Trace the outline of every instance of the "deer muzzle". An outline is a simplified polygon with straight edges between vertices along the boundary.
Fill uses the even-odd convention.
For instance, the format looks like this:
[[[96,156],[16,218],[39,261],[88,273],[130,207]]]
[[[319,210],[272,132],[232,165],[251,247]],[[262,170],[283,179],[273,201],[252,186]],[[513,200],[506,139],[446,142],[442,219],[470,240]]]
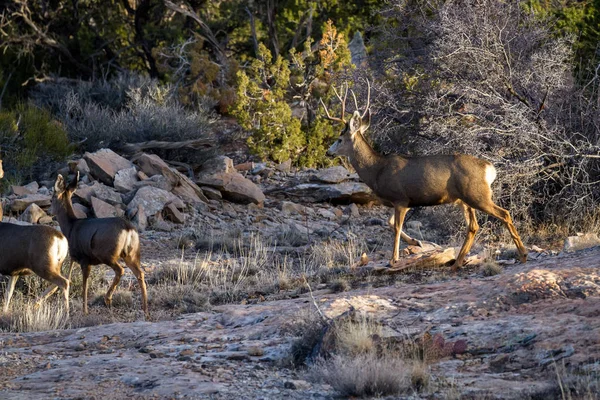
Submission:
[[[326,154],[329,156],[333,156],[337,155],[337,152],[340,145],[340,140],[336,140],[330,147],[327,151]]]

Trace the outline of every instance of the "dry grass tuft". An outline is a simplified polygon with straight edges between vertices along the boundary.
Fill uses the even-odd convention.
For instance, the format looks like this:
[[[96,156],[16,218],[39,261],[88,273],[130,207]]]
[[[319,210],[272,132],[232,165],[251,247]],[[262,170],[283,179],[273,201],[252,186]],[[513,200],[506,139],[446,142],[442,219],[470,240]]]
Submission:
[[[488,260],[483,263],[480,268],[482,274],[487,277],[498,275],[502,273],[503,271],[503,267],[496,262],[492,260]]]
[[[0,330],[10,332],[17,332],[21,333],[30,332],[37,332],[61,329],[65,329],[69,327],[69,321],[62,302],[56,303],[43,303],[38,309],[34,308],[32,304],[26,304],[22,303],[16,304],[11,302],[12,310],[9,314],[4,315],[0,321]]]
[[[328,360],[319,360],[312,368],[310,374],[313,379],[324,382],[330,385],[343,396],[363,397],[368,396],[381,396],[394,395],[410,389],[409,368],[403,360],[397,358],[385,356],[381,357],[374,353],[367,353],[354,356],[344,355],[336,355]]]

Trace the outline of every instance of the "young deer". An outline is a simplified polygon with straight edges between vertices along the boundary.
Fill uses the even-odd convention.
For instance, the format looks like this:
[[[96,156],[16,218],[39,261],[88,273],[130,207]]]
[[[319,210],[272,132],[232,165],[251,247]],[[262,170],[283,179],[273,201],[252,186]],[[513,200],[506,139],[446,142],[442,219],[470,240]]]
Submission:
[[[23,226],[0,222],[0,274],[10,276],[5,291],[4,313],[8,311],[9,304],[17,281],[20,276],[30,275],[32,272],[55,285],[48,288],[35,303],[37,307],[59,287],[63,290],[65,309],[69,314],[69,281],[61,275],[61,267],[68,253],[68,241],[59,231],[47,226]]]
[[[407,212],[412,207],[434,206],[442,204],[455,203],[462,206],[468,227],[467,236],[453,266],[453,270],[457,270],[463,263],[465,257],[470,249],[479,226],[476,219],[475,208],[501,220],[507,227],[518,250],[521,262],[526,262],[527,252],[514,226],[509,212],[493,203],[491,185],[496,177],[496,171],[492,164],[484,160],[468,155],[461,154],[406,157],[397,155],[383,156],[374,151],[363,136],[370,124],[371,115],[369,110],[370,90],[369,85],[367,105],[362,115],[358,111],[358,106],[353,92],[356,109],[349,122],[345,120],[345,106],[348,90],[347,84],[343,100],[334,88],[336,96],[342,103],[341,118],[331,117],[324,103],[321,101],[329,119],[344,124],[344,128],[339,138],[328,150],[328,155],[347,156],[360,177],[383,202],[392,204],[395,210],[394,219],[395,238],[391,266],[399,259],[399,242],[401,237],[410,243],[415,241],[402,233],[402,225]]]
[[[69,313],[69,281],[61,275],[61,267],[67,255],[68,245],[66,238],[59,232],[47,226],[23,226],[0,222],[0,274],[9,276],[9,281],[6,287],[4,297],[5,297],[4,312],[8,311],[9,306],[17,280],[21,276],[30,275],[32,272],[55,285],[48,288],[36,302],[37,307],[59,287],[63,290],[66,312]],[[2,160],[0,160],[0,179],[4,176],[2,165]],[[0,203],[0,221],[2,221],[2,209]]]
[[[106,305],[110,307],[112,302],[112,296],[124,272],[124,268],[118,262],[122,259],[137,279],[141,290],[143,311],[148,319],[147,293],[144,275],[140,262],[140,243],[138,233],[131,223],[121,218],[99,218],[77,219],[74,212],[72,202],[72,196],[76,189],[79,178],[79,173],[76,178],[67,185],[62,175],[59,175],[55,184],[52,205],[53,211],[57,218],[62,231],[68,239],[69,251],[72,261],[80,264],[83,277],[83,307],[84,313],[88,314],[87,293],[87,281],[93,265],[106,264],[114,270],[115,274],[113,281],[104,298]]]

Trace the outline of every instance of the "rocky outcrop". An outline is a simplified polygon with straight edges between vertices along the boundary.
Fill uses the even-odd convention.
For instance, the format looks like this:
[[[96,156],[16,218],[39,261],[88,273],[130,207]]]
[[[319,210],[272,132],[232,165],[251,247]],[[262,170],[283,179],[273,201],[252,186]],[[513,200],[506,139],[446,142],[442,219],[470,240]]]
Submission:
[[[95,178],[107,185],[112,186],[116,175],[120,170],[132,168],[133,164],[128,160],[109,149],[102,149],[92,153],[85,153],[84,158],[90,170],[90,174]]]

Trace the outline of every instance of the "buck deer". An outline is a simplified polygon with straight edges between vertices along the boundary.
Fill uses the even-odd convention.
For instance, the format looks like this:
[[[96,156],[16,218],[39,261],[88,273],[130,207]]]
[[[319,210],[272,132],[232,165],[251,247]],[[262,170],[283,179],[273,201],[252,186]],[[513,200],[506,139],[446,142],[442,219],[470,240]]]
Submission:
[[[367,80],[368,88],[367,105],[364,112],[360,115],[356,97],[351,90],[356,109],[349,121],[345,120],[345,105],[348,92],[347,83],[343,99],[334,87],[335,96],[341,101],[341,118],[332,117],[322,100],[321,101],[329,120],[336,121],[345,125],[340,136],[328,150],[327,155],[347,156],[360,177],[382,201],[393,204],[395,238],[391,266],[399,260],[399,243],[401,237],[410,244],[414,244],[415,240],[402,233],[402,227],[407,211],[412,207],[434,206],[442,204],[455,203],[462,206],[468,227],[467,235],[453,266],[455,271],[461,266],[472,245],[476,233],[479,228],[476,218],[475,209],[482,211],[501,220],[507,227],[518,250],[521,262],[526,262],[527,252],[514,226],[509,212],[493,203],[491,185],[496,177],[496,170],[492,164],[484,160],[468,155],[461,154],[406,157],[398,155],[383,156],[375,151],[363,137],[370,124],[370,86]]]
[[[148,319],[147,293],[144,275],[140,262],[140,243],[138,233],[131,223],[121,218],[97,218],[77,219],[74,212],[72,202],[72,196],[76,189],[79,178],[79,172],[76,177],[67,185],[63,176],[59,175],[55,184],[52,205],[53,211],[57,218],[62,231],[68,239],[69,251],[72,260],[71,269],[74,261],[80,264],[83,277],[83,313],[88,314],[87,294],[89,274],[93,265],[106,264],[114,270],[115,274],[113,281],[104,298],[106,306],[110,307],[112,302],[112,296],[125,270],[118,262],[122,259],[137,279],[141,290],[143,311]]]
[[[63,290],[66,312],[69,313],[69,281],[61,275],[61,267],[67,255],[68,245],[66,238],[58,231],[46,226],[23,226],[0,222],[0,274],[9,276],[9,280],[5,289],[4,298],[5,296],[4,312],[7,312],[18,278],[33,273],[55,285],[49,287],[36,302],[37,307],[59,287]],[[2,165],[2,160],[0,160],[0,179],[4,176]],[[0,221],[2,221],[2,209],[0,203]]]

